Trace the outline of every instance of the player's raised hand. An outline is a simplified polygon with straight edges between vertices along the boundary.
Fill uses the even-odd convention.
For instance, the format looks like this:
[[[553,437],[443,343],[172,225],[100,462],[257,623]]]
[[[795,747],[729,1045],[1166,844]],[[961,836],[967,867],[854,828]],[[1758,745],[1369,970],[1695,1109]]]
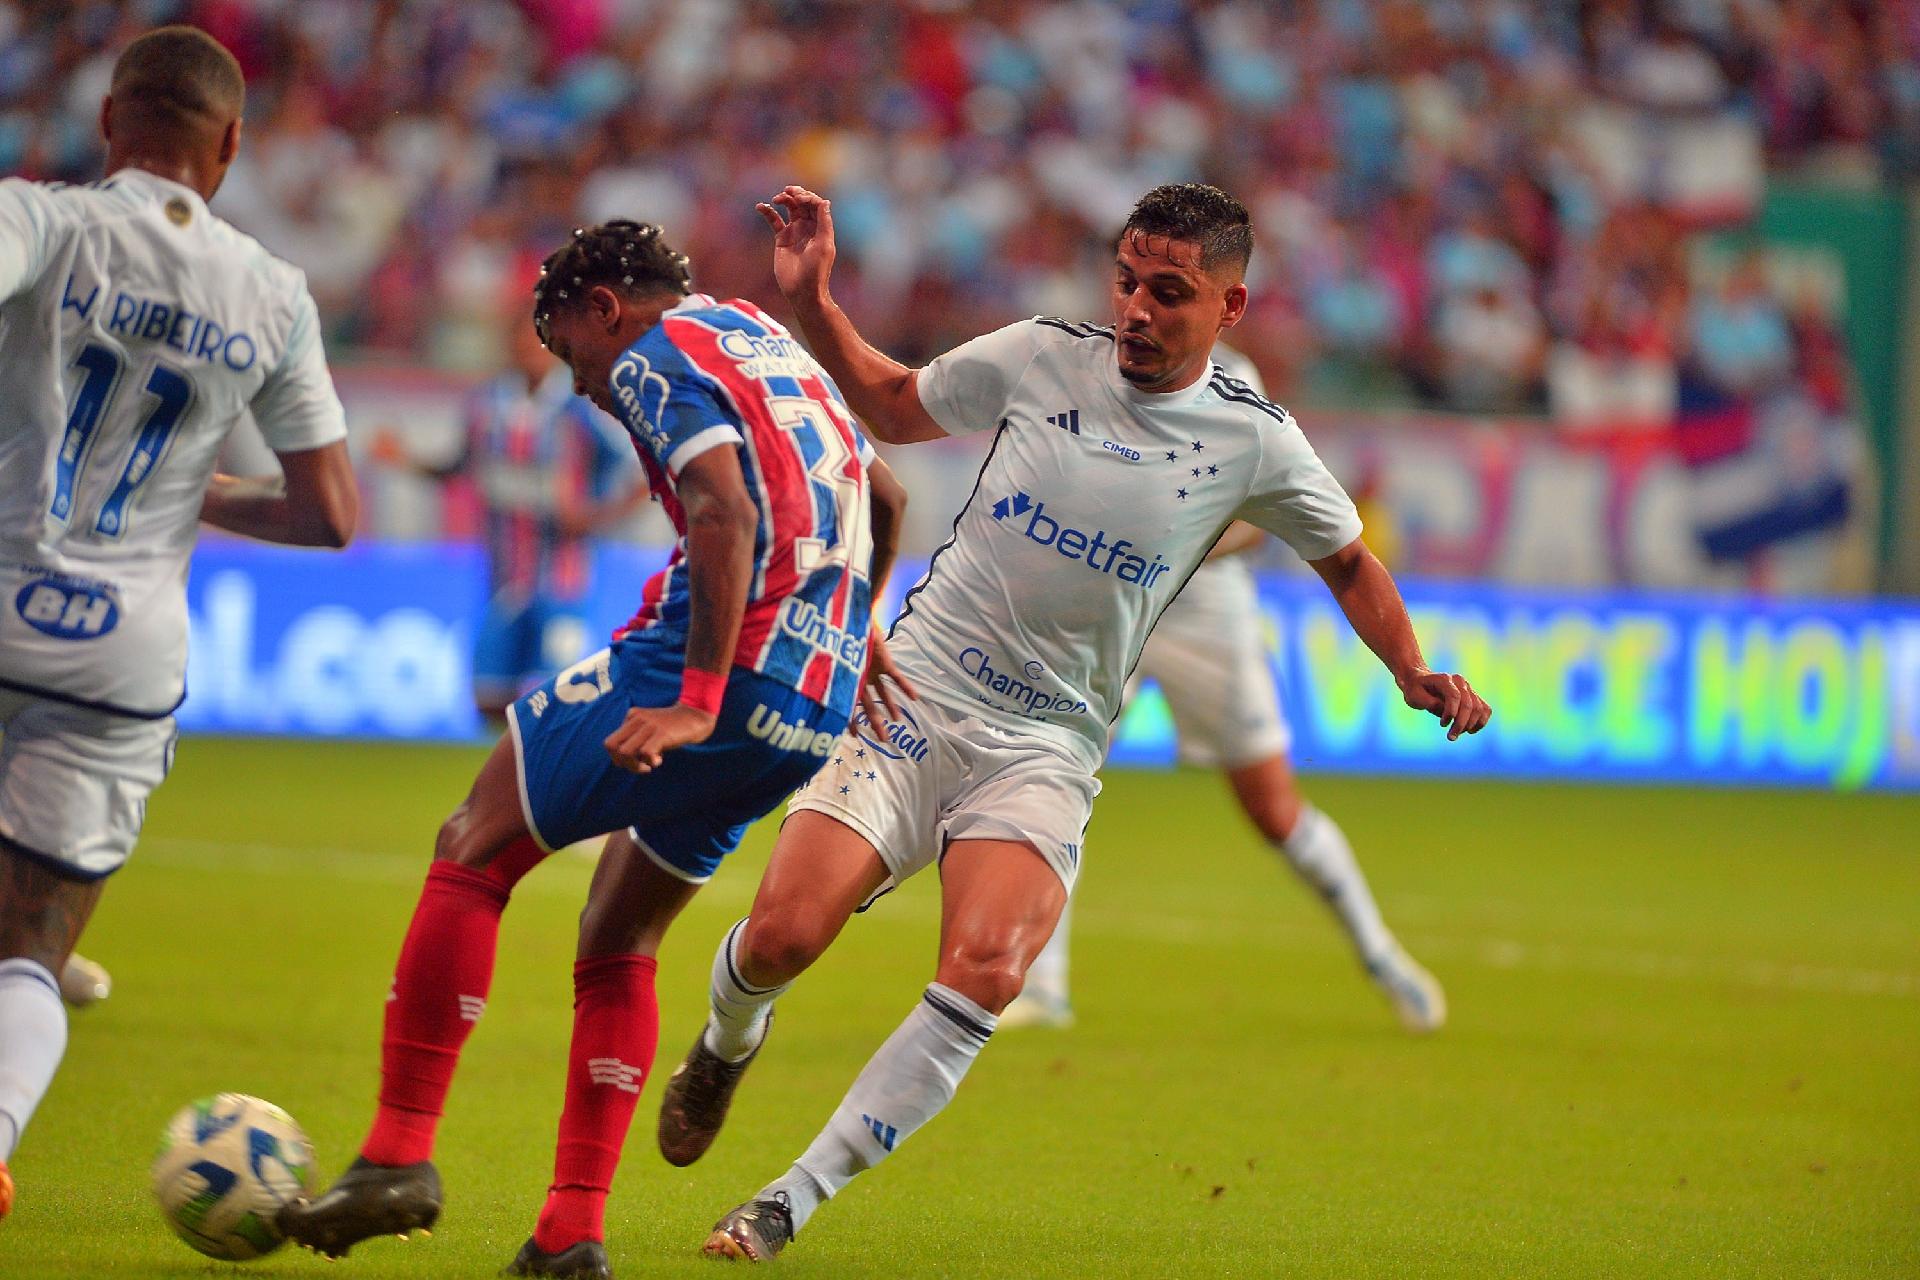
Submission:
[[[769,201],[755,206],[774,232],[774,268],[776,281],[784,296],[795,302],[824,296],[836,253],[830,201],[803,187],[791,184]]]
[[[1424,672],[1407,679],[1400,687],[1407,706],[1434,714],[1448,730],[1449,741],[1478,732],[1491,720],[1491,706],[1474,691],[1465,677],[1447,673]]]
[[[605,739],[604,745],[617,765],[632,772],[645,774],[660,766],[666,751],[707,740],[714,730],[715,716],[699,708],[677,703],[666,707],[629,709],[621,726]]]
[[[867,665],[859,691],[860,705],[870,724],[877,728],[888,721],[901,719],[896,693],[910,699],[917,697],[916,691],[900,672],[892,659],[880,629],[876,626],[870,635]]]

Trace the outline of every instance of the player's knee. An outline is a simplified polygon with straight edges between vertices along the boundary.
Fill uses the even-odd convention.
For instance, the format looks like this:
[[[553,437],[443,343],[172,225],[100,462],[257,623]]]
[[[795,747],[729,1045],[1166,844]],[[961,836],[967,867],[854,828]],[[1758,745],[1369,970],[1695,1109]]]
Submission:
[[[1024,984],[1026,966],[1022,953],[1009,943],[990,939],[964,939],[950,946],[942,959],[937,976],[939,982],[966,996],[990,1012],[998,1014],[1018,996]]]
[[[775,986],[793,980],[822,954],[833,939],[833,931],[800,911],[775,911],[751,917],[741,936],[738,954],[745,979],[757,986]]]
[[[484,863],[486,852],[476,838],[475,827],[470,817],[468,806],[463,803],[441,825],[435,839],[434,857],[436,861],[450,861],[467,867],[478,867]]]

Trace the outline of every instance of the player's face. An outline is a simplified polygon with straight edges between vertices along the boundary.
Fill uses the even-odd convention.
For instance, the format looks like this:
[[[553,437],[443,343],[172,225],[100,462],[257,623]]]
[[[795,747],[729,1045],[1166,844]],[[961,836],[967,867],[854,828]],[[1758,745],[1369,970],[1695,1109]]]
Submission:
[[[551,315],[548,322],[548,349],[573,371],[576,394],[583,395],[608,414],[614,412],[610,381],[612,368],[625,346],[614,333],[609,333],[604,322],[585,307],[566,307]]]
[[[1219,331],[1237,322],[1246,307],[1246,289],[1234,273],[1223,269],[1211,272],[1201,268],[1198,244],[1131,233],[1117,247],[1112,294],[1119,373],[1132,385],[1148,391],[1172,391],[1188,386],[1204,372]]]

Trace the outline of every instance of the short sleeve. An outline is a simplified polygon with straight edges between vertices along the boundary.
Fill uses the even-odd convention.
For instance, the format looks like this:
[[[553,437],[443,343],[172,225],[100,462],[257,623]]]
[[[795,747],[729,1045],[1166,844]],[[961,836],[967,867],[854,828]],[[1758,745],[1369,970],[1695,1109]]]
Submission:
[[[26,180],[11,178],[0,182],[0,300],[10,299],[35,285],[49,264],[62,222],[56,203],[45,188]]]
[[[1343,488],[1325,466],[1290,416],[1282,423],[1262,424],[1262,458],[1254,489],[1235,516],[1284,540],[1303,560],[1313,561],[1332,555],[1359,537],[1363,528],[1356,507]]]
[[[620,421],[645,451],[670,475],[676,477],[690,461],[713,448],[745,442],[733,415],[706,384],[685,370],[685,360],[678,361],[681,369],[657,368],[648,355],[631,348],[615,365],[609,382]]]
[[[267,445],[278,453],[300,452],[325,446],[346,438],[345,414],[327,366],[315,303],[303,280],[298,287],[294,318],[282,357],[249,403]]]
[[[962,435],[998,426],[1014,389],[1038,351],[1065,335],[1035,319],[1015,323],[971,340],[932,361],[916,373],[916,388],[923,407],[941,428],[951,435]]]

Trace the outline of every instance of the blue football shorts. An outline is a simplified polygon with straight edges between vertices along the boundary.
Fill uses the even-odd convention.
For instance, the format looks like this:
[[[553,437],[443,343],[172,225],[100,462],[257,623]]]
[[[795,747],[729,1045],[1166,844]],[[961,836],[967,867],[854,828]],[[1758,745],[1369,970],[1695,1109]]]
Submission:
[[[643,775],[616,766],[603,741],[621,725],[629,708],[671,706],[678,698],[684,661],[684,636],[640,631],[575,664],[512,704],[509,715],[526,821],[536,840],[548,850],[624,828],[660,866],[686,882],[704,883],[751,825],[819,770],[848,721],[848,711],[831,709],[771,679],[736,666],[729,677],[715,730],[706,741],[667,752],[660,767]]]

